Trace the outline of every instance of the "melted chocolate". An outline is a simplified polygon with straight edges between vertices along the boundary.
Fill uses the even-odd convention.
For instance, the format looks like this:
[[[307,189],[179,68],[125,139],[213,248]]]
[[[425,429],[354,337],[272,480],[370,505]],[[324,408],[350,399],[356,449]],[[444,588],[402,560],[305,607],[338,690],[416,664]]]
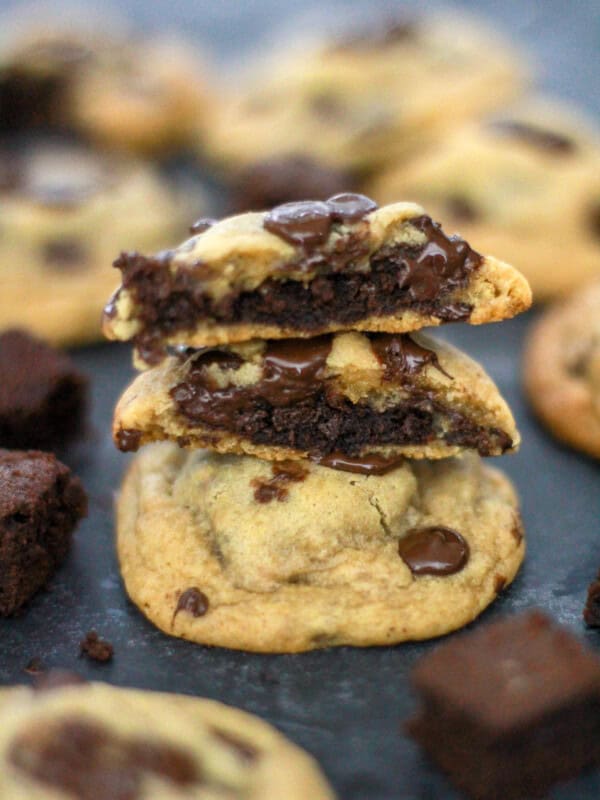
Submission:
[[[571,154],[576,151],[577,147],[575,142],[570,138],[563,134],[530,124],[512,120],[495,122],[494,127],[498,130],[536,147],[545,150],[558,154]]]
[[[446,575],[453,574],[462,570],[469,560],[469,546],[465,539],[457,532],[451,529],[440,526],[411,529],[398,543],[399,554],[414,575]]]
[[[204,232],[217,223],[217,219],[204,217],[197,220],[190,228],[190,233],[197,235]]]
[[[361,456],[351,457],[338,452],[334,452],[325,456],[312,456],[310,459],[322,466],[338,470],[362,474],[384,475],[401,465],[405,461],[404,456],[398,456],[398,455],[387,457],[377,453],[366,454]]]
[[[300,482],[304,481],[309,471],[299,461],[284,461],[272,463],[272,477],[268,479],[252,479],[251,484],[254,488],[254,497],[257,502],[262,503],[268,503],[275,499],[280,502],[282,502],[287,499],[289,492],[288,485],[293,482]]]
[[[371,347],[384,368],[384,378],[388,380],[399,379],[409,379],[420,372],[426,366],[430,364],[447,377],[452,377],[440,366],[437,354],[433,351],[418,344],[407,334],[370,334]]]
[[[79,800],[135,800],[140,797],[145,774],[148,773],[180,787],[188,787],[202,782],[202,778],[192,756],[180,748],[167,743],[142,737],[130,738],[120,737],[100,724],[85,718],[71,717],[26,730],[14,739],[8,754],[9,763],[33,779]]]
[[[353,193],[341,193],[332,197],[327,201],[333,221],[353,223],[358,221],[378,208],[377,204],[365,195]]]
[[[173,620],[179,612],[184,611],[196,618],[203,616],[209,611],[209,601],[206,595],[196,587],[190,587],[181,593],[178,599],[177,605],[173,615]]]
[[[328,237],[332,224],[332,220],[330,210],[326,203],[319,201],[300,201],[283,204],[271,210],[264,218],[263,225],[266,230],[293,244],[308,247],[313,247],[324,243]]]

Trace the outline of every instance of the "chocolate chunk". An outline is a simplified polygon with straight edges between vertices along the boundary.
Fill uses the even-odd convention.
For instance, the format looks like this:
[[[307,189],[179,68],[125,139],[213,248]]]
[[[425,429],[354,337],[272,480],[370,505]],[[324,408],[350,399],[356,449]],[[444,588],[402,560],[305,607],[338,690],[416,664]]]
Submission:
[[[551,152],[560,155],[572,154],[576,151],[577,146],[574,140],[563,134],[552,131],[532,124],[510,120],[498,121],[494,123],[494,128],[502,133],[505,133],[537,148]]]
[[[341,193],[329,198],[327,202],[333,221],[340,222],[348,222],[353,223],[361,219],[378,208],[377,204],[365,195],[352,193]]]
[[[422,371],[429,363],[447,377],[451,378],[440,365],[437,354],[433,351],[418,344],[413,340],[409,334],[370,334],[371,347],[384,368],[384,378],[389,380],[400,379],[409,379]]]
[[[256,761],[259,755],[259,750],[252,744],[238,736],[222,729],[213,726],[210,730],[214,737],[234,751],[237,757],[248,763]]]
[[[111,660],[114,653],[114,649],[111,643],[100,638],[96,631],[92,630],[87,633],[85,637],[80,643],[80,654],[86,656],[92,660],[103,663]]]
[[[73,531],[79,519],[87,514],[87,498],[79,481],[53,454],[36,451],[12,451],[0,450],[0,617],[14,614],[40,589],[44,587],[68,554]]]
[[[50,266],[57,269],[66,269],[66,270],[85,267],[88,262],[88,258],[85,247],[78,240],[57,240],[46,242],[43,247],[43,260]]]
[[[209,601],[206,595],[196,587],[190,587],[181,593],[178,599],[177,605],[173,615],[173,620],[179,612],[184,611],[196,618],[203,616],[209,611]]]
[[[287,499],[289,492],[288,485],[293,482],[299,482],[304,481],[308,473],[308,471],[301,462],[295,461],[283,461],[272,463],[272,477],[268,479],[253,479],[251,484],[254,488],[254,497],[257,502],[262,503],[268,503],[275,499],[280,502]]]
[[[287,156],[289,157],[267,159],[254,164],[239,174],[235,180],[233,205],[236,211],[266,210],[284,203],[300,201],[309,196],[317,200],[324,200],[348,187],[350,179],[343,171],[335,169],[306,156]]]
[[[204,232],[217,223],[217,219],[204,217],[198,219],[190,228],[190,233],[197,235]]]
[[[372,453],[359,456],[351,457],[339,452],[334,452],[324,456],[312,455],[311,460],[318,464],[329,468],[361,474],[384,475],[401,465],[405,461],[404,456],[396,456],[386,457],[377,453]]]
[[[192,755],[178,747],[162,741],[143,737],[130,738],[120,737],[99,723],[74,716],[46,722],[44,726],[27,729],[16,736],[12,742],[8,754],[9,763],[32,779],[79,800],[136,800],[140,798],[145,775],[153,775],[164,781],[183,788],[201,784],[202,776]]]
[[[399,554],[414,575],[449,575],[461,571],[469,560],[469,546],[465,539],[457,532],[451,529],[440,526],[410,529],[405,536],[399,540],[398,547]]]
[[[119,429],[117,432],[115,437],[117,446],[122,452],[133,452],[137,451],[140,445],[142,437],[142,431],[135,429]]]
[[[298,202],[286,203],[271,210],[265,217],[263,223],[264,228],[274,234],[293,244],[308,247],[313,247],[324,243],[328,236],[331,228],[332,222],[329,206],[320,201],[300,201]]]
[[[600,627],[600,572],[595,580],[589,585],[585,607],[583,613],[584,620],[587,625],[591,627]]]
[[[331,350],[332,340],[330,336],[323,336],[310,339],[293,339],[270,341],[264,354],[262,379],[256,388],[257,394],[275,406],[284,406],[301,400],[314,394],[321,388],[327,359]]]
[[[554,783],[573,777],[586,766],[600,763],[600,662],[595,653],[587,650],[569,631],[561,628],[539,611],[530,611],[449,639],[422,658],[413,671],[412,682],[421,699],[421,707],[407,726],[410,734],[465,794],[478,800],[514,800],[544,796]]]
[[[50,449],[59,447],[81,434],[85,421],[88,386],[86,378],[79,372],[70,358],[23,331],[11,330],[0,335],[0,447],[17,448],[37,447]]]

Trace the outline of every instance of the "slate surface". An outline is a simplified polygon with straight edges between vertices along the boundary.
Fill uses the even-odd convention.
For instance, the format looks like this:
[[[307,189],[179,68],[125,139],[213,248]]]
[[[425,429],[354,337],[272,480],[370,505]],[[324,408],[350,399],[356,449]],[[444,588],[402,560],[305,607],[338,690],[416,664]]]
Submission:
[[[76,351],[73,358],[92,377],[93,405],[90,436],[63,456],[79,473],[91,497],[90,517],[80,526],[73,554],[48,591],[37,597],[23,617],[0,621],[0,684],[28,681],[23,669],[32,657],[40,657],[45,665],[75,669],[85,676],[121,685],[209,696],[263,716],[316,756],[343,800],[433,800],[458,798],[443,777],[429,767],[412,743],[402,735],[401,724],[414,707],[406,678],[414,661],[434,645],[427,643],[366,650],[341,648],[299,655],[262,656],[201,647],[166,637],[148,624],[124,596],[113,550],[112,500],[128,458],[115,450],[108,435],[113,404],[132,374],[129,347],[105,344]],[[533,420],[521,394],[518,371],[523,336],[533,317],[531,313],[511,322],[477,328],[446,326],[444,334],[485,365],[514,409],[524,440],[521,452],[498,461],[519,486],[528,541],[528,558],[515,583],[482,618],[483,622],[537,605],[586,638],[600,653],[600,633],[585,630],[580,618],[587,585],[600,565],[600,465],[556,444]],[[600,13],[596,2],[482,2],[477,3],[541,59],[547,70],[546,85],[587,104],[592,111],[600,112],[599,96],[593,95]],[[284,11],[297,6],[282,2],[194,2],[152,3],[130,0],[127,4],[142,25],[155,26],[161,15],[212,42],[222,57],[242,44],[251,49],[253,37],[281,20]],[[109,665],[97,665],[78,659],[78,640],[92,627],[115,644],[116,657]],[[596,800],[600,795],[599,773],[585,776],[551,792],[554,800]],[[366,3],[330,3],[327,10],[365,7]],[[395,4],[370,2],[389,10]]]

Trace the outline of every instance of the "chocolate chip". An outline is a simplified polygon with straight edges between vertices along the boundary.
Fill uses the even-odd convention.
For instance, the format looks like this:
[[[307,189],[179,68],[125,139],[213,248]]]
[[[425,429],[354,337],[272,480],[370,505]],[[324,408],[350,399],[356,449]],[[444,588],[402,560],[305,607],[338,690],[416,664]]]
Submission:
[[[377,453],[368,453],[364,455],[352,457],[339,452],[334,452],[326,456],[315,455],[311,455],[311,460],[320,465],[330,468],[353,473],[363,474],[384,475],[401,465],[404,461],[404,456],[398,456],[398,455],[387,457]]]
[[[84,655],[92,660],[103,663],[110,661],[114,653],[114,649],[111,643],[100,638],[96,631],[92,630],[87,633],[85,637],[80,643],[80,655]]]
[[[272,464],[272,477],[266,479],[256,478],[251,481],[251,484],[254,488],[254,497],[257,502],[262,503],[268,503],[275,499],[280,502],[282,502],[287,499],[289,492],[288,485],[293,482],[299,482],[304,481],[309,471],[298,461],[281,461]]]
[[[410,529],[405,536],[398,541],[398,553],[414,575],[447,575],[455,573],[463,569],[469,558],[469,546],[463,537],[457,532],[451,529],[439,526]]]
[[[531,124],[518,121],[507,120],[495,122],[493,126],[496,130],[509,135],[535,147],[561,155],[571,154],[576,151],[577,146],[573,139],[561,133],[556,132]]]
[[[190,587],[181,593],[178,599],[177,605],[173,615],[173,620],[179,612],[184,611],[197,618],[205,615],[209,609],[209,601],[206,595],[196,587]]]
[[[122,452],[134,452],[138,450],[142,437],[142,431],[135,429],[124,429],[120,428],[117,432],[115,437],[117,446]]]
[[[265,229],[274,234],[293,244],[311,247],[321,244],[327,239],[332,225],[332,220],[329,206],[321,201],[301,201],[280,205],[273,209],[264,217],[263,224]]]
[[[370,334],[369,336],[372,348],[377,358],[384,368],[384,378],[388,380],[395,379],[411,378],[422,371],[427,365],[431,365],[447,377],[452,377],[440,366],[437,354],[433,351],[420,345],[412,339],[409,334]]]
[[[327,202],[333,220],[341,222],[355,222],[361,219],[378,208],[377,204],[365,195],[353,193],[341,193],[329,198]]]
[[[217,223],[217,220],[213,218],[204,217],[198,219],[190,228],[190,233],[195,234],[199,234],[204,232]]]

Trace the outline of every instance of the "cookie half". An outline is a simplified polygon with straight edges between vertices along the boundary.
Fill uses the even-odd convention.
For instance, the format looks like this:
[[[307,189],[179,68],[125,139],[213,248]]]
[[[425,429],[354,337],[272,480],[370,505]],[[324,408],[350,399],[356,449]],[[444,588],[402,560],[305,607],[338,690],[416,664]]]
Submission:
[[[444,220],[447,226],[521,270],[530,283],[536,300],[547,300],[564,294],[600,274],[600,132],[579,115],[559,105],[539,102],[447,134],[432,150],[408,163],[400,162],[369,185],[369,190],[379,202],[392,202],[398,197],[409,197],[426,206],[431,214]]]
[[[311,457],[327,464],[346,464],[347,468],[379,470],[405,456],[416,458],[443,458],[471,448],[488,457],[517,449],[520,441],[511,412],[492,381],[478,364],[451,346],[420,334],[362,334],[354,332],[326,335],[312,339],[256,341],[233,346],[192,351],[185,348],[158,366],[139,375],[125,392],[116,407],[113,428],[116,445],[123,450],[134,450],[147,442],[169,439],[190,448],[207,447],[222,452],[246,453],[270,460]]]
[[[281,205],[265,213],[248,213],[215,222],[202,220],[194,236],[177,248],[149,257],[136,253],[123,253],[115,264],[122,272],[122,285],[105,310],[104,331],[109,338],[134,341],[141,359],[154,364],[163,356],[165,344],[185,344],[196,347],[261,338],[309,337],[332,331],[351,329],[400,333],[457,319],[478,324],[513,316],[529,306],[530,292],[526,280],[510,266],[476,252],[460,237],[448,236],[417,205],[401,202],[380,208],[364,195],[342,194],[323,201],[309,201]]]
[[[0,797],[14,800],[74,798],[111,800],[192,797],[258,800],[333,800],[334,796],[313,759],[259,718],[211,700],[113,687],[105,684],[80,682],[51,688],[14,687],[0,690]]]
[[[431,462],[405,462],[385,475],[355,475],[302,461],[283,468],[255,458],[184,451],[169,443],[149,446],[136,457],[126,475],[117,504],[118,555],[127,592],[145,615],[164,632],[200,643],[260,652],[295,652],[333,645],[381,645],[442,635],[473,620],[515,576],[525,552],[517,499],[509,481],[474,455]]]
[[[147,165],[90,149],[50,140],[36,145],[0,150],[0,207],[2,215],[0,238],[0,330],[12,327],[26,328],[54,344],[77,344],[101,338],[100,319],[105,298],[116,286],[117,280],[109,265],[116,249],[125,241],[137,242],[138,247],[160,247],[184,229],[182,219],[189,212],[164,180]]]
[[[534,324],[529,333],[523,360],[523,381],[530,402],[541,420],[557,438],[594,457],[600,458],[600,282],[596,282],[574,294],[566,301],[549,309]]]

